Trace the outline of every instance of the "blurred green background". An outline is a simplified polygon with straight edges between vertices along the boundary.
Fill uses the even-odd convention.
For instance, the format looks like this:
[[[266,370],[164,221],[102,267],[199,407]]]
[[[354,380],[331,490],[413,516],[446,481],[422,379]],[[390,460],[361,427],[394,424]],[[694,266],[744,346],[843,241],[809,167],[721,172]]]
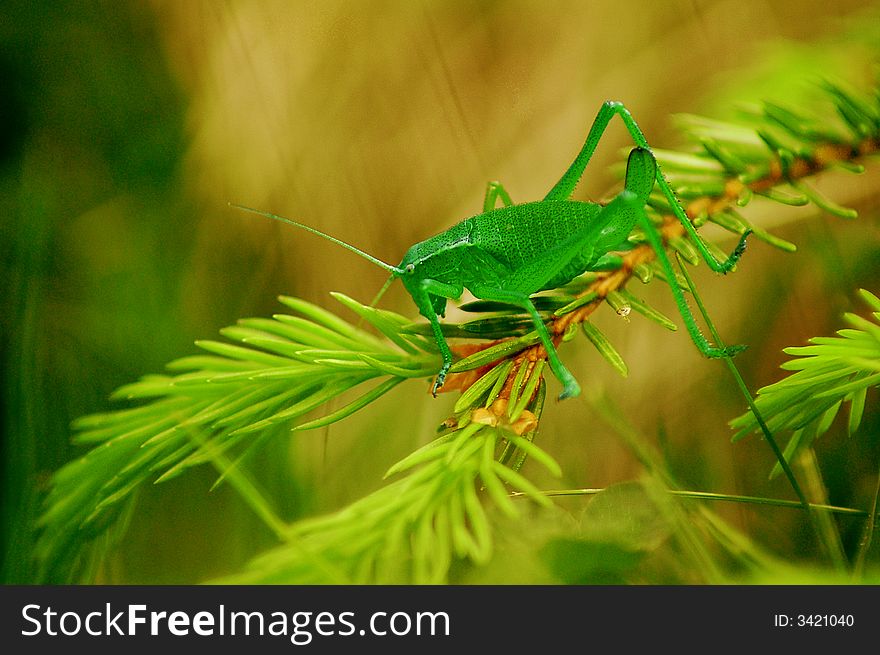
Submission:
[[[680,112],[725,113],[746,94],[785,100],[788,90],[770,70],[782,65],[797,84],[828,69],[867,85],[878,45],[833,41],[875,3],[867,0],[728,1],[458,2],[25,2],[6,0],[0,11],[0,231],[3,581],[32,580],[33,522],[50,473],[83,451],[69,446],[71,419],[107,408],[111,390],[194,350],[191,343],[242,317],[277,312],[276,294],[289,293],[337,310],[327,292],[336,289],[367,303],[383,282],[385,273],[329,243],[227,207],[229,201],[266,209],[314,225],[388,261],[398,262],[407,247],[480,210],[486,180],[501,179],[517,202],[542,198],[575,155],[602,100],[624,100],[655,147],[679,146],[671,115]],[[763,223],[801,248],[789,256],[757,242],[734,275],[723,279],[699,271],[698,282],[727,341],[753,345],[738,361],[753,389],[777,379],[782,348],[837,328],[859,285],[880,292],[877,174],[857,178],[826,176],[819,188],[863,213],[854,221],[765,206]],[[605,390],[640,430],[665,436],[664,452],[682,483],[695,489],[790,498],[785,480],[767,481],[773,455],[755,438],[731,446],[726,421],[745,409],[723,366],[702,359],[681,331],[673,336],[646,322],[598,318],[629,364],[630,378],[622,381],[585,343],[566,346],[562,355],[583,385]],[[415,382],[396,389],[371,411],[324,432],[269,443],[258,462],[259,482],[287,519],[334,509],[376,488],[386,467],[431,437],[454,398],[431,399]],[[193,582],[229,572],[273,542],[268,533],[229,490],[207,493],[215,473],[205,469],[143,491],[121,549],[102,569],[101,582]],[[538,468],[528,470],[545,486],[600,487],[637,475],[635,459],[580,400],[549,407],[540,443],[562,463],[565,480],[542,479]],[[880,426],[876,410],[867,416],[860,442],[826,438],[817,446],[832,503],[865,507],[874,483]],[[718,509],[771,549],[807,556],[813,546],[800,519],[790,510]],[[610,130],[577,193],[598,198],[615,182],[607,168],[629,142],[622,127]],[[382,302],[391,309],[416,315],[398,286]],[[675,314],[660,284],[643,291],[653,304]],[[844,539],[857,539],[859,524],[843,522]]]

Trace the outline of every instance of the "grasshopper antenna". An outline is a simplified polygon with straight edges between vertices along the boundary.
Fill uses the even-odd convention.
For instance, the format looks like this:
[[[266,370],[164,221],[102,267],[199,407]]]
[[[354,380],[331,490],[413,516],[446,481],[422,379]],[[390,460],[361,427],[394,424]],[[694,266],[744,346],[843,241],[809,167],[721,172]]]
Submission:
[[[392,273],[372,300],[369,306],[372,310],[375,308],[380,300],[398,275],[396,273]],[[365,315],[361,315],[356,325],[359,329],[362,326],[365,319]]]
[[[347,249],[388,271],[392,274],[391,279],[402,274],[402,270],[364,252],[352,245],[309,226],[275,214],[230,202],[229,206],[248,212],[253,213],[297,227],[321,237]],[[380,296],[390,284],[390,279],[380,292]]]
[[[383,285],[379,291],[370,303],[370,307],[373,308],[375,307],[393,282],[397,275],[396,273],[392,273]]]

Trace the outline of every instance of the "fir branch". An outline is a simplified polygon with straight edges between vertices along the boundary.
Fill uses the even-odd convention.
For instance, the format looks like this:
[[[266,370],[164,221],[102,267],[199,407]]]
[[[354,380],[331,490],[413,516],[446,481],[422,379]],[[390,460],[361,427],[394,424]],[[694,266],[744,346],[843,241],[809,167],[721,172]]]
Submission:
[[[41,578],[47,581],[65,581],[74,576],[86,543],[95,539],[120,516],[138,488],[148,481],[165,481],[197,465],[210,462],[232,450],[247,452],[264,436],[280,429],[311,429],[343,419],[383,395],[405,379],[431,375],[438,367],[434,344],[420,336],[398,331],[408,318],[364,306],[338,293],[334,297],[383,333],[395,335],[393,342],[383,341],[316,306],[291,297],[279,298],[298,315],[278,314],[271,319],[247,318],[220,332],[234,343],[202,340],[196,344],[210,354],[183,358],[168,364],[171,375],[152,375],[117,390],[114,400],[148,401],[140,406],[83,417],[74,423],[75,442],[93,448],[85,455],[56,472],[39,525],[42,531],[37,554],[42,565]],[[356,398],[338,410],[306,422],[305,417],[332,400],[352,391]],[[364,390],[365,385],[383,379],[379,384]]]
[[[557,462],[527,439],[503,427],[472,421],[439,438],[392,466],[387,475],[406,475],[334,514],[293,523],[285,542],[254,560],[240,573],[218,581],[239,584],[320,584],[340,581],[333,576],[341,575],[344,582],[353,584],[392,583],[438,584],[446,582],[451,564],[457,559],[467,559],[478,565],[488,561],[492,553],[492,533],[483,498],[505,514],[516,518],[520,512],[508,494],[508,487],[546,506],[549,498],[518,473],[501,463],[496,455],[510,445],[523,449],[557,476],[560,472]],[[313,566],[317,557],[327,566]]]
[[[783,352],[795,358],[781,364],[782,369],[796,372],[759,390],[755,404],[773,433],[792,432],[784,453],[786,461],[791,462],[800,451],[809,447],[815,439],[826,433],[845,404],[849,405],[848,431],[851,435],[859,429],[868,391],[872,387],[880,386],[880,298],[862,288],[860,295],[871,308],[873,321],[851,313],[846,313],[843,320],[853,327],[837,330],[837,337],[817,337],[810,340],[810,346],[785,348]],[[757,430],[758,424],[754,414],[748,412],[729,422],[736,431],[733,439],[738,440]],[[770,475],[777,475],[780,470],[778,463]]]

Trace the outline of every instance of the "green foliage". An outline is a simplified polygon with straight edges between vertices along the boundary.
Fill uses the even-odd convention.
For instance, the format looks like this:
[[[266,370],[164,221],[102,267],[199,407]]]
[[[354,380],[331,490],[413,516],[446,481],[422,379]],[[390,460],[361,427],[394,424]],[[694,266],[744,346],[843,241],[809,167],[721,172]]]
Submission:
[[[444,583],[454,558],[470,559],[474,564],[484,564],[492,555],[492,527],[475,482],[483,487],[490,502],[507,516],[518,517],[521,513],[508,494],[508,487],[523,492],[540,504],[549,505],[549,500],[526,479],[497,460],[495,455],[508,443],[520,445],[528,444],[527,451],[558,474],[558,465],[529,441],[500,429],[472,423],[438,439],[399,462],[388,471],[388,475],[407,475],[334,514],[301,521],[291,526],[283,544],[256,559],[244,571],[220,582],[253,584],[388,583]]]
[[[437,367],[432,341],[398,331],[410,321],[396,314],[363,306],[338,293],[334,297],[389,337],[387,343],[317,306],[291,297],[279,298],[298,315],[276,314],[270,319],[250,318],[220,332],[234,343],[202,340],[196,344],[208,354],[185,357],[169,363],[170,375],[149,375],[116,391],[114,399],[148,402],[120,410],[83,417],[74,423],[76,443],[92,447],[89,453],[63,467],[56,474],[40,524],[44,533],[38,548],[45,580],[65,580],[72,574],[85,541],[95,539],[124,512],[138,487],[147,481],[165,481],[197,465],[212,461],[236,449],[243,455],[282,428],[308,430],[341,420],[384,394],[405,379],[430,375]],[[360,394],[339,409],[307,422],[303,417],[353,389]],[[384,381],[364,391],[362,386],[379,379]]]
[[[44,582],[91,581],[106,551],[136,512],[137,493],[146,483],[167,481],[207,462],[220,471],[218,482],[231,482],[273,530],[280,543],[222,581],[244,583],[439,583],[468,578],[468,572],[499,559],[495,531],[500,521],[531,521],[526,511],[562,512],[522,467],[528,458],[556,478],[565,473],[550,454],[534,444],[545,408],[544,354],[532,320],[517,306],[479,300],[460,308],[478,317],[441,326],[445,337],[483,340],[475,350],[460,353],[449,372],[469,375],[442,434],[387,470],[395,480],[336,512],[287,524],[239,476],[256,448],[291,431],[311,430],[344,420],[409,379],[434,377],[441,360],[429,326],[335,293],[333,298],[359,318],[357,325],[315,305],[287,296],[280,299],[294,313],[245,319],[221,331],[226,340],[196,342],[204,353],[172,361],[167,374],[147,376],[113,394],[125,407],[75,421],[76,443],[90,449],[54,473],[39,526],[38,557]],[[816,102],[794,108],[770,101],[750,107],[737,123],[690,116],[680,119],[693,148],[656,153],[696,228],[710,222],[739,236],[748,231],[786,253],[796,245],[748,221],[740,212],[756,195],[778,204],[815,207],[848,219],[855,213],[820,195],[804,179],[832,167],[860,173],[865,156],[880,149],[880,97],[826,81]],[[764,579],[768,571],[788,569],[700,504],[710,495],[686,494],[643,438],[608,413],[610,403],[596,403],[646,472],[638,484],[617,486],[595,495],[575,530],[541,533],[542,543],[530,544],[550,582],[641,582],[642,567],[656,566],[672,582],[728,582],[740,579]],[[798,373],[759,391],[756,407],[772,433],[794,431],[784,454],[791,459],[829,429],[844,404],[849,405],[848,430],[858,431],[871,387],[880,384],[880,299],[863,290],[875,321],[847,314],[848,329],[785,352],[797,358],[782,367]],[[536,308],[561,342],[581,333],[623,378],[632,371],[606,334],[591,319],[592,313],[605,306],[626,319],[632,311],[670,331],[677,326],[659,310],[625,287],[634,277],[646,285],[656,278],[687,291],[691,281],[653,260],[648,235],[638,229],[602,267],[533,300]],[[649,199],[650,221],[664,232],[666,247],[694,266],[699,261],[698,245],[683,230],[668,232],[669,201],[656,193]],[[869,512],[814,502],[810,510],[870,518],[858,555],[863,562],[871,542],[876,506]],[[756,414],[750,412],[732,421],[738,439],[760,427]],[[797,502],[720,494],[716,498],[755,505]],[[721,260],[726,256],[709,242],[705,246]],[[573,490],[569,495],[593,495],[593,490]],[[517,497],[530,498],[528,511]]]
[[[792,461],[796,456],[829,430],[845,403],[849,408],[847,431],[852,436],[860,427],[869,388],[880,386],[880,298],[864,289],[860,291],[861,298],[873,309],[873,321],[851,313],[845,313],[844,320],[852,327],[839,330],[836,337],[813,337],[809,346],[785,348],[784,353],[795,357],[781,365],[782,369],[796,372],[771,385],[759,389],[756,406],[772,433],[792,432],[784,453],[787,461]],[[734,439],[739,439],[758,429],[758,422],[753,412],[749,412],[731,421],[731,426],[737,430]],[[777,475],[781,469],[778,463],[771,474]]]
[[[162,39],[147,6],[112,7],[72,2],[35,3],[11,0],[0,7],[0,75],[4,86],[0,104],[0,418],[0,458],[3,462],[0,495],[0,532],[3,536],[1,575],[4,583],[28,583],[34,581],[34,517],[39,513],[49,475],[71,458],[69,421],[104,402],[111,389],[141,373],[159,366],[186,347],[188,339],[180,327],[186,310],[174,303],[155,301],[183,275],[190,245],[192,207],[183,198],[177,183],[187,135],[185,99],[177,79],[161,66],[156,54]]]
[[[641,483],[629,482],[610,487],[595,496],[579,518],[579,529],[577,535],[548,540],[541,552],[560,581],[570,584],[624,583],[644,560],[670,537],[671,526],[663,512]]]

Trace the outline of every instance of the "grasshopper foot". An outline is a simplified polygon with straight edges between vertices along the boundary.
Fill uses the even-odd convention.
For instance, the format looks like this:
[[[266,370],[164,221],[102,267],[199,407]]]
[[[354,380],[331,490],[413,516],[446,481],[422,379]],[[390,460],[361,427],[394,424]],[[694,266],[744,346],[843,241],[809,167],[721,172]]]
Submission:
[[[731,256],[722,265],[721,273],[725,274],[734,268],[746,249],[748,237],[754,232],[750,229],[747,229],[741,236],[739,241]]]
[[[562,381],[564,386],[563,390],[558,397],[558,400],[562,400],[580,395],[581,389],[578,383],[572,376],[567,379]]]
[[[444,364],[438,373],[436,377],[432,386],[431,392],[432,396],[436,398],[437,392],[441,389],[445,382],[446,377],[451,364]]]
[[[734,255],[738,260],[744,252],[746,248],[748,238],[753,232],[752,228],[747,228],[744,232],[741,237],[739,242],[734,252]]]

